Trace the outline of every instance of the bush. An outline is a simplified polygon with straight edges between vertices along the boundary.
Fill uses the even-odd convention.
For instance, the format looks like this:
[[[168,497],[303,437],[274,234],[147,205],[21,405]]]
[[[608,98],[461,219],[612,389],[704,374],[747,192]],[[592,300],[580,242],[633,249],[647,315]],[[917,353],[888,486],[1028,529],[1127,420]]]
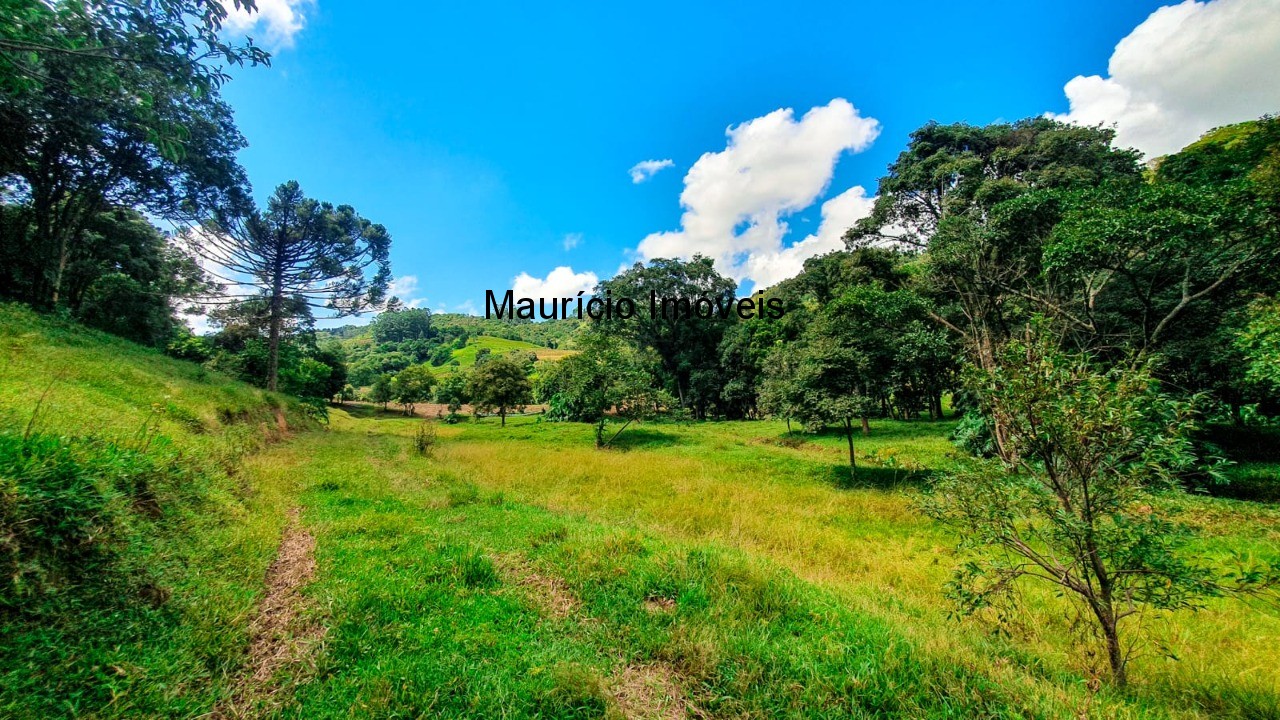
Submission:
[[[996,450],[990,421],[978,409],[969,409],[963,415],[954,430],[951,439],[954,445],[968,454],[975,457],[988,458],[994,457]]]
[[[415,438],[415,448],[419,455],[430,457],[434,450],[437,440],[436,432],[434,424],[425,419],[419,426]]]

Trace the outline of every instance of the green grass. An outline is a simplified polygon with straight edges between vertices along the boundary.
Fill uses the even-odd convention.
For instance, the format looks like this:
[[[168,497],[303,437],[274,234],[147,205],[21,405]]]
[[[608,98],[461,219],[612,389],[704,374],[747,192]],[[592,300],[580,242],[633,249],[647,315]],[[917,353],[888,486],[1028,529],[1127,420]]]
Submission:
[[[790,434],[777,422],[645,423],[625,430],[611,450],[595,450],[590,426],[523,417],[437,426],[438,441],[430,458],[413,451],[418,420],[361,408],[332,411],[332,426],[262,448],[281,400],[117,340],[5,308],[0,309],[5,422],[23,424],[40,392],[58,377],[37,421],[44,432],[130,436],[157,404],[182,408],[160,415],[164,433],[194,458],[219,458],[233,438],[256,434],[252,452],[199,490],[200,502],[175,501],[151,537],[145,554],[170,592],[168,601],[74,608],[51,621],[8,622],[0,630],[0,716],[200,716],[228,697],[243,671],[251,618],[289,508],[303,506],[301,524],[315,536],[317,569],[301,610],[308,622],[328,629],[321,644],[270,681],[281,690],[256,708],[256,714],[286,717],[658,717],[679,705],[705,717],[937,717],[1259,718],[1280,716],[1280,622],[1274,609],[1217,599],[1199,612],[1146,619],[1152,642],[1132,667],[1133,686],[1123,694],[1088,681],[1104,661],[1089,656],[1052,593],[1029,586],[1026,613],[999,635],[981,619],[954,621],[941,590],[955,562],[954,540],[913,508],[928,475],[951,462],[950,422],[877,422],[857,443],[859,472],[851,483],[841,436]],[[1168,505],[1201,533],[1191,549],[1202,561],[1221,562],[1238,552],[1280,560],[1280,508],[1223,498],[1185,497]],[[663,678],[640,690],[636,677]]]
[[[22,613],[0,615],[0,717],[106,716],[193,716],[208,709],[223,689],[222,679],[239,667],[247,639],[247,622],[261,593],[263,571],[274,556],[286,510],[297,497],[287,486],[257,483],[239,473],[244,455],[282,437],[282,423],[298,428],[310,426],[294,402],[224,378],[119,339],[9,305],[0,305],[0,432],[20,436],[30,422],[34,433],[47,438],[83,438],[89,443],[138,448],[141,429],[157,424],[160,433],[147,447],[173,463],[172,477],[153,478],[154,508],[134,515],[119,551],[121,570],[147,576],[142,586],[157,602],[133,596],[139,582],[121,582],[122,596],[105,598],[88,587],[62,586],[57,594],[32,599]]]
[[[462,369],[469,369],[474,366],[477,353],[483,349],[488,349],[494,356],[516,351],[525,351],[534,353],[539,360],[558,360],[573,351],[546,348],[528,342],[483,335],[470,338],[466,347],[452,351],[452,358]],[[451,364],[432,368],[437,375],[446,374],[453,371]]]

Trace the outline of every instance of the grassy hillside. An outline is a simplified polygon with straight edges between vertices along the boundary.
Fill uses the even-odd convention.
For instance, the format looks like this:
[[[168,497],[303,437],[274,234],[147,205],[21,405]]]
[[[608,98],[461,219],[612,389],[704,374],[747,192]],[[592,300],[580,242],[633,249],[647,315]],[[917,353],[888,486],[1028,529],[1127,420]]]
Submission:
[[[0,717],[98,714],[192,715],[211,706],[221,678],[239,666],[246,644],[247,620],[262,591],[262,575],[275,552],[291,497],[248,482],[241,472],[243,458],[296,430],[314,426],[293,401],[230,380],[132,343],[10,305],[0,305],[0,546],[7,583],[0,614]]]
[[[453,351],[452,358],[464,369],[474,367],[477,353],[483,349],[488,349],[493,355],[499,355],[515,351],[522,351],[534,353],[539,360],[558,360],[573,351],[547,348],[523,341],[482,335],[474,337],[468,340],[466,347]],[[437,374],[450,371],[449,365],[435,368]]]

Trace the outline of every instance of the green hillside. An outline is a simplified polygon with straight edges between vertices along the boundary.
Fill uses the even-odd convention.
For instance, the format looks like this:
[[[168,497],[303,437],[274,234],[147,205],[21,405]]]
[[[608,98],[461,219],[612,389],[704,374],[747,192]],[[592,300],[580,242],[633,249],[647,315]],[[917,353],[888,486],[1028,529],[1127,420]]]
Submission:
[[[540,360],[558,360],[573,351],[543,347],[524,341],[483,335],[469,339],[466,347],[452,351],[452,360],[457,362],[459,367],[466,369],[474,366],[477,354],[486,349],[495,355],[518,351],[533,353]],[[437,375],[453,371],[452,364],[433,368]]]
[[[315,426],[295,401],[236,382],[121,339],[10,305],[0,307],[0,612],[0,716],[98,713],[119,697],[118,714],[138,712],[154,716],[189,715],[211,706],[217,687],[210,679],[239,664],[248,632],[245,622],[261,594],[263,572],[275,553],[288,507],[284,494],[246,483],[241,474],[243,458],[297,430]]]

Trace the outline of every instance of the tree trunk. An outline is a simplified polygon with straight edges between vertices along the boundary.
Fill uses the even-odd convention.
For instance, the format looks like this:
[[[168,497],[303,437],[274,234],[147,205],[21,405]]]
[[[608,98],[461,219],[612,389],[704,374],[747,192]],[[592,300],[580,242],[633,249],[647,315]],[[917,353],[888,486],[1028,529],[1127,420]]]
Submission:
[[[1127,665],[1122,646],[1119,638],[1118,625],[1115,615],[1111,608],[1105,605],[1095,605],[1094,610],[1104,635],[1109,663],[1112,674],[1113,683],[1118,687],[1124,688],[1127,683]]]
[[[499,409],[500,418],[502,427],[505,427],[505,419],[507,411],[505,406],[500,406]]]
[[[278,380],[280,341],[282,331],[283,317],[283,250],[277,249],[277,258],[273,265],[274,274],[271,285],[272,292],[269,309],[269,348],[268,371],[268,389],[275,392],[278,388]]]
[[[269,324],[269,348],[268,371],[268,391],[278,391],[278,379],[280,344],[282,318],[281,299],[273,296]]]
[[[853,427],[851,417],[844,420],[846,439],[847,439],[850,468],[850,476],[852,480],[856,475],[856,462],[853,438]]]
[[[868,436],[870,434],[869,421],[866,416],[861,416],[861,426],[863,436]]]
[[[61,298],[61,291],[69,254],[68,240],[65,231],[60,236],[58,256],[58,263],[54,277],[51,298],[51,306],[56,308]]]

